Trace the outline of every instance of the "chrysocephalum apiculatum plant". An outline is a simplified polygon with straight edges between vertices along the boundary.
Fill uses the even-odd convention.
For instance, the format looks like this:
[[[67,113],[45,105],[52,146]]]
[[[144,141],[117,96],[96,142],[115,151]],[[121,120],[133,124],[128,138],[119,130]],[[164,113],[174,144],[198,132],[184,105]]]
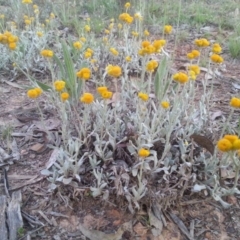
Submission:
[[[87,168],[92,172],[88,185],[93,197],[101,196],[106,201],[110,195],[121,196],[127,200],[130,212],[140,208],[140,202],[145,198],[150,200],[157,199],[166,207],[174,202],[190,186],[194,192],[205,189],[217,200],[227,207],[221,196],[238,192],[237,185],[238,175],[236,175],[234,186],[229,188],[220,185],[219,169],[225,167],[225,158],[218,164],[219,158],[216,152],[211,155],[203,153],[192,155],[193,143],[190,136],[202,129],[210,119],[210,111],[213,83],[208,90],[206,80],[201,76],[200,67],[201,58],[208,62],[208,68],[214,71],[225,61],[221,55],[221,46],[217,43],[212,44],[205,38],[196,39],[193,44],[193,50],[185,55],[188,62],[186,69],[170,73],[173,57],[169,40],[175,29],[170,25],[162,26],[162,36],[154,40],[143,24],[143,14],[134,10],[130,3],[126,3],[124,12],[116,19],[111,19],[107,24],[102,36],[97,38],[92,31],[91,19],[87,18],[84,23],[79,22],[81,35],[64,37],[57,34],[55,16],[52,12],[43,25],[38,17],[41,10],[30,1],[22,1],[27,13],[32,8],[35,17],[29,15],[23,16],[25,26],[23,30],[12,28],[11,32],[6,30],[0,36],[1,49],[4,48],[3,60],[9,52],[17,70],[25,74],[32,83],[26,95],[36,101],[43,96],[46,103],[54,108],[61,123],[60,129],[62,141],[60,145],[51,141],[51,147],[54,148],[53,154],[57,155],[57,160],[50,169],[43,170],[42,174],[47,175],[53,190],[61,183],[77,187],[83,184],[82,178]],[[225,135],[217,144],[218,149],[225,152],[226,157],[230,159],[227,166],[232,171],[239,169],[238,157],[239,139]],[[37,65],[49,70],[49,82],[37,81],[28,69],[37,68]],[[196,85],[197,80],[203,81],[203,94],[199,101],[195,101]],[[22,61],[27,51],[31,56],[26,67]],[[238,99],[233,98],[229,104],[233,107],[239,107]],[[223,128],[222,137],[230,121],[231,115]],[[132,71],[136,71],[137,79],[132,76]],[[47,135],[51,138],[51,132],[46,128]],[[204,166],[200,172],[199,165]],[[204,179],[202,172],[206,173]]]

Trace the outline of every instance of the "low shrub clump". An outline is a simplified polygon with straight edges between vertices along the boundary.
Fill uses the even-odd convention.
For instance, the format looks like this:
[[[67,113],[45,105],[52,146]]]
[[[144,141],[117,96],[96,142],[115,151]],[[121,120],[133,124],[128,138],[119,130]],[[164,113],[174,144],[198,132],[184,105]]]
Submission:
[[[116,201],[126,199],[131,213],[140,208],[140,204],[155,201],[161,203],[165,208],[173,204],[186,193],[203,191],[224,205],[229,206],[221,197],[240,192],[237,188],[240,141],[237,135],[225,135],[225,130],[230,124],[231,116],[235,108],[240,108],[239,98],[233,98],[230,103],[232,110],[228,120],[224,123],[221,136],[216,151],[210,139],[201,135],[203,129],[210,132],[214,131],[210,116],[210,108],[212,104],[213,80],[210,84],[201,74],[201,62],[207,62],[208,70],[214,73],[224,61],[221,55],[222,47],[217,43],[212,43],[204,38],[196,39],[192,45],[192,51],[186,54],[187,66],[183,69],[172,72],[174,57],[173,47],[169,42],[175,29],[170,25],[163,26],[161,36],[153,36],[144,28],[142,13],[135,13],[130,3],[126,3],[124,12],[119,15],[118,19],[111,19],[100,37],[96,37],[91,30],[91,19],[87,18],[84,23],[80,22],[82,36],[63,36],[56,30],[59,23],[52,12],[44,25],[40,22],[39,14],[40,9],[29,1],[23,1],[27,13],[31,9],[34,15],[24,15],[24,30],[11,26],[11,31],[5,31],[0,35],[1,49],[4,49],[2,67],[9,68],[9,61],[14,62],[14,71],[24,73],[32,84],[27,91],[27,96],[35,101],[41,113],[40,101],[44,101],[52,110],[61,123],[58,129],[60,141],[55,140],[51,131],[45,125],[44,113],[42,116],[43,130],[46,134],[48,147],[53,149],[51,158],[56,160],[41,173],[48,176],[51,191],[57,189],[62,184],[83,190],[108,202],[109,196],[114,196]],[[226,186],[222,183],[221,174],[222,169],[228,172],[235,172],[235,181],[232,187]],[[51,81],[45,82],[34,78],[33,71],[47,71]],[[203,88],[200,99],[196,99],[196,93],[200,90],[195,81],[202,81]],[[207,152],[196,146],[194,142],[207,149]]]

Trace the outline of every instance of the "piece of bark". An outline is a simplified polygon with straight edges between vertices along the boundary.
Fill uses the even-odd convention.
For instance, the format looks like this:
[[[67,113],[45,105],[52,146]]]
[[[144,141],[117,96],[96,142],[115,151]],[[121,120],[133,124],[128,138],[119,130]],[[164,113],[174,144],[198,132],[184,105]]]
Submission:
[[[9,203],[7,210],[7,222],[9,230],[9,240],[16,240],[17,238],[17,234],[19,229],[23,227],[23,222],[20,207],[20,205],[22,201],[21,191],[17,191],[12,193],[12,198],[10,202]]]

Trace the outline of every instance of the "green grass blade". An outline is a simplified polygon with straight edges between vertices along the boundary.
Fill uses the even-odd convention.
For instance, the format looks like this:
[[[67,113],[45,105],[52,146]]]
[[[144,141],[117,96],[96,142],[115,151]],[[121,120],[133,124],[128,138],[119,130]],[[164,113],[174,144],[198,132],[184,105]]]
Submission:
[[[67,44],[63,41],[62,42],[63,55],[66,72],[66,76],[67,75],[65,80],[68,88],[70,89],[71,93],[70,93],[73,97],[75,100],[77,97],[77,90],[76,73],[74,68],[74,64],[72,60],[70,52],[69,52]]]
[[[164,56],[160,63],[155,76],[154,83],[155,95],[157,96],[158,100],[161,100],[163,97],[168,86],[167,83],[166,84],[164,80],[167,76],[168,72],[168,61],[166,56]],[[166,86],[163,85],[167,84],[166,85]]]

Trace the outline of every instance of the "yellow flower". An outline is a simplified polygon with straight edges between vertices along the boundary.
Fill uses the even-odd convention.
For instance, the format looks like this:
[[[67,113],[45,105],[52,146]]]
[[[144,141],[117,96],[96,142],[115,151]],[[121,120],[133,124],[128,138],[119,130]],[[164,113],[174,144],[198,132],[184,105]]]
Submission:
[[[108,42],[108,38],[107,37],[103,37],[103,39],[102,39],[105,44],[109,43]]]
[[[105,34],[109,34],[111,32],[107,29],[104,30]]]
[[[85,43],[86,42],[86,38],[85,37],[81,37],[80,40],[81,42]]]
[[[213,44],[212,48],[212,52],[216,54],[217,54],[221,53],[222,49],[220,45],[218,43],[214,43],[216,44]]]
[[[10,43],[8,45],[9,49],[14,50],[15,50],[17,46],[15,42]]]
[[[114,48],[110,48],[110,52],[115,56],[118,56],[119,52]]]
[[[130,56],[126,56],[125,60],[128,62],[132,62],[130,61],[132,60]]]
[[[49,57],[49,58],[53,57],[53,51],[45,49],[46,50],[42,50],[40,54],[44,57]]]
[[[108,75],[113,77],[117,77],[121,76],[122,72],[121,68],[117,65],[116,66],[110,65],[108,65],[106,69]]]
[[[110,91],[104,91],[101,93],[101,97],[105,99],[110,99],[112,97],[113,93]]]
[[[45,20],[46,24],[47,24],[51,21],[48,19]]]
[[[84,58],[87,58],[85,59],[90,58],[92,57],[92,53],[87,51],[84,53]]]
[[[32,2],[32,0],[22,0],[22,3],[25,4],[31,4]]]
[[[50,14],[50,19],[54,19],[55,18],[55,14],[53,13]]]
[[[200,56],[200,52],[197,50],[192,50],[192,54],[194,55],[194,58],[196,58]]]
[[[91,70],[88,68],[83,68],[77,72],[77,77],[82,79],[87,80],[91,77]]]
[[[182,84],[187,82],[188,80],[188,75],[182,72],[179,72],[173,75],[173,80],[178,81],[176,82],[182,83]]]
[[[39,9],[35,9],[34,12],[34,14],[38,15],[39,13]]]
[[[43,32],[38,31],[37,34],[38,37],[42,37],[43,36]]]
[[[91,27],[89,25],[85,25],[84,29],[86,32],[90,32],[91,31]]]
[[[4,19],[5,17],[5,15],[4,14],[0,14],[0,19]]]
[[[138,37],[139,35],[139,33],[135,31],[132,31],[131,33],[134,37]]]
[[[78,50],[82,48],[82,43],[79,41],[77,41],[73,43],[74,48],[78,49]]]
[[[131,6],[130,2],[127,2],[124,6],[126,7],[124,8],[129,8]]]
[[[41,88],[37,87],[39,88],[34,88],[34,89],[37,93],[39,97],[42,93],[43,92]]]
[[[170,103],[167,101],[162,101],[161,104],[162,107],[166,109],[170,107]]]
[[[230,102],[230,106],[231,106],[235,108],[240,108],[240,98],[233,97]]]
[[[98,87],[97,90],[98,93],[101,94],[104,92],[108,91],[107,87],[105,86],[100,86],[102,87]]]
[[[138,12],[134,14],[134,18],[139,20],[140,21],[144,20],[143,19],[143,18],[140,12]]]
[[[192,80],[196,80],[197,75],[196,74],[193,70],[190,70],[188,73],[189,78]]]
[[[170,34],[172,31],[172,26],[170,25],[165,25],[164,28],[164,33],[166,34]]]
[[[84,93],[80,98],[79,100],[84,103],[87,104],[91,104],[94,100],[94,96],[90,93]]]
[[[192,50],[192,52],[188,53],[187,56],[189,59],[194,59],[200,56],[200,52],[197,50]]]
[[[224,137],[223,138],[228,140],[233,144],[237,139],[238,141],[238,136],[236,135],[224,135]]]
[[[91,62],[93,64],[97,62],[97,59],[91,59],[90,63]]]
[[[24,21],[26,25],[30,25],[31,24],[31,20],[29,19],[28,19],[24,20]]]
[[[65,88],[66,83],[65,82],[61,80],[58,80],[54,82],[54,84],[55,90],[60,92],[61,91]]]
[[[144,30],[144,34],[145,36],[149,36],[150,34],[148,30]]]
[[[67,92],[63,92],[62,94],[61,92],[61,99],[63,102],[69,99],[69,94]]]
[[[148,157],[150,155],[150,151],[144,148],[140,148],[142,149],[139,149],[138,154],[139,157],[144,158]]]
[[[110,31],[111,30],[112,30],[114,26],[114,22],[110,23],[108,27]]]
[[[210,58],[211,58],[211,61],[215,63],[219,63],[219,64],[223,62],[224,61],[222,57],[220,55],[216,54],[212,54]]]
[[[239,150],[240,148],[240,139],[238,139],[234,141],[233,144],[232,149],[235,150]]]
[[[232,143],[227,139],[223,138],[219,140],[217,144],[218,149],[224,152],[230,151],[232,148]]]
[[[156,52],[160,52],[161,49],[166,43],[167,42],[163,39],[159,39],[161,40],[156,40],[153,42],[153,46],[155,47]]]
[[[193,42],[199,47],[206,47],[210,45],[210,43],[207,39],[203,38],[199,39],[197,39]]]
[[[120,22],[118,25],[118,29],[122,29],[122,24]]]
[[[92,54],[95,52],[90,48],[86,48],[88,49],[86,51]]]
[[[33,88],[35,89],[31,89],[27,91],[27,96],[30,98],[34,98],[32,99],[39,97],[41,95],[42,91],[41,91],[37,88]]]
[[[151,45],[152,44],[148,41],[143,41],[141,44],[142,47],[145,48]]]
[[[141,92],[139,92],[138,95],[138,97],[144,101],[147,101],[149,98],[148,94]]]
[[[194,59],[195,58],[193,53],[191,52],[187,54],[187,58],[190,59]]]
[[[192,71],[197,75],[201,74],[200,73],[200,69],[198,65],[190,65],[189,64],[188,69]]]
[[[125,23],[130,24],[131,24],[133,20],[133,16],[132,18],[128,13],[123,13],[119,15],[119,19]]]
[[[38,9],[38,7],[35,3],[33,6],[33,9]]]
[[[156,60],[152,60],[148,62],[146,66],[146,70],[150,72],[153,72],[158,66],[158,62]]]

